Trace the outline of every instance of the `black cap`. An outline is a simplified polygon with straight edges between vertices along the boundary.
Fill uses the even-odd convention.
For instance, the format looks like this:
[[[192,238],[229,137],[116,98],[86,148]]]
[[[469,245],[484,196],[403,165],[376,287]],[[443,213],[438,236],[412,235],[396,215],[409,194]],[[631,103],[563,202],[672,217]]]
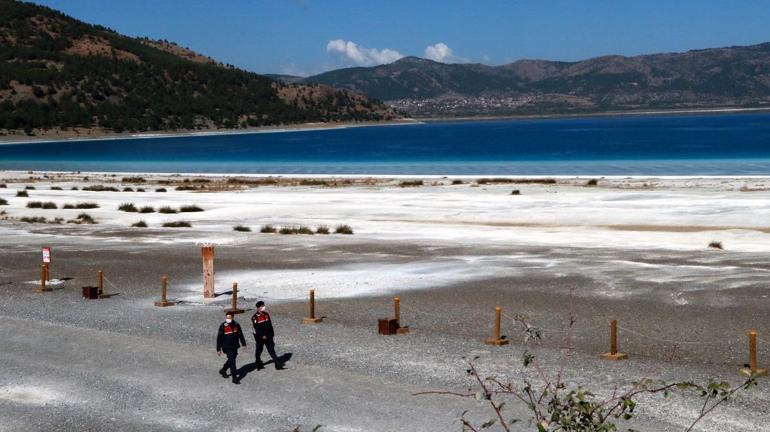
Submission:
[[[255,306],[256,306],[257,308],[265,305],[264,301],[258,301]]]
[[[228,310],[229,311],[225,311],[225,316],[234,316],[234,313],[233,312]]]

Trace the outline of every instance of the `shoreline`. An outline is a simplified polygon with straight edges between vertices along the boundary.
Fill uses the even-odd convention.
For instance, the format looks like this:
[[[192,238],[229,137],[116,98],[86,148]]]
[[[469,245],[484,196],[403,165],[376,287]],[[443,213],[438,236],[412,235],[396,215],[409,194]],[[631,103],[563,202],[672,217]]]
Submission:
[[[766,112],[770,112],[770,107],[744,108],[728,108],[723,108],[684,109],[680,110],[653,110],[631,111],[613,111],[586,113],[562,114],[501,115],[479,116],[443,117],[414,117],[414,120],[426,123],[441,123],[483,121],[508,120],[545,120],[568,119],[612,117],[630,117],[637,116],[641,117],[654,116],[682,115],[695,114],[712,115],[746,113]]]
[[[364,127],[377,127],[420,124],[424,122],[418,119],[405,118],[407,119],[378,122],[332,123],[307,123],[291,125],[270,126],[242,129],[206,130],[158,131],[135,133],[113,133],[99,130],[87,129],[89,135],[61,136],[50,132],[34,136],[22,136],[10,135],[0,136],[0,145],[36,144],[56,142],[107,141],[111,140],[132,139],[167,138],[231,135],[242,135],[272,133],[283,133],[334,130]]]

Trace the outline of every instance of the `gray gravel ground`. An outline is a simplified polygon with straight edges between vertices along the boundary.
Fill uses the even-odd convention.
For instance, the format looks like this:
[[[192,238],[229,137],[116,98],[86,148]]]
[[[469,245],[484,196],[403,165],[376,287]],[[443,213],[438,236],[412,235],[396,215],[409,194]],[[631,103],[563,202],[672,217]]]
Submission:
[[[537,353],[548,370],[557,365],[568,315],[577,316],[573,354],[565,372],[569,382],[607,390],[648,375],[658,379],[703,381],[712,376],[738,383],[737,368],[747,361],[745,331],[751,328],[770,335],[769,302],[764,296],[769,267],[759,255],[724,252],[636,252],[594,249],[544,248],[426,247],[414,244],[354,241],[307,248],[297,239],[278,238],[217,250],[217,270],[313,268],[352,262],[403,262],[452,256],[527,253],[558,261],[554,268],[525,271],[517,275],[420,290],[396,289],[387,295],[333,300],[318,298],[317,311],[328,318],[320,325],[300,325],[307,308],[303,301],[269,304],[276,328],[278,352],[292,354],[286,370],[251,371],[237,388],[216,374],[223,361],[214,352],[215,333],[222,316],[221,305],[184,304],[164,309],[154,308],[160,274],[169,274],[171,298],[175,296],[174,285],[200,281],[200,249],[183,245],[138,245],[127,242],[57,237],[53,277],[72,277],[63,288],[41,295],[27,282],[39,278],[39,239],[9,238],[0,257],[0,431],[74,430],[200,430],[289,431],[298,426],[304,431],[323,424],[322,431],[460,431],[456,416],[468,409],[470,417],[483,422],[490,415],[481,402],[442,395],[412,396],[421,390],[465,390],[468,384],[463,356],[479,356],[480,370],[506,378],[520,378],[521,338],[507,318],[503,330],[514,342],[498,349],[480,343],[490,334],[494,305],[502,305],[507,315],[524,314],[545,330],[545,341]],[[770,393],[764,380],[759,387],[722,406],[696,430],[723,431],[763,431],[770,422]],[[669,400],[649,399],[631,426],[639,430],[684,430],[699,408],[696,398],[675,396]],[[719,289],[716,276],[687,281],[647,281],[644,270],[630,271],[620,261],[677,266],[730,266],[729,279],[742,281],[733,289]],[[402,297],[402,321],[413,329],[409,335],[383,337],[376,334],[376,319],[390,314],[392,293]],[[607,322],[612,319],[644,336],[621,331],[621,349],[632,354],[628,362],[607,363],[596,357],[607,348]],[[87,301],[80,298],[80,286],[94,284],[97,268],[106,271],[108,292],[120,292],[110,299]],[[663,340],[680,341],[677,360],[665,362],[674,345]],[[240,367],[253,361],[253,350],[239,356]],[[760,343],[760,362],[768,363],[770,351]],[[526,416],[521,407],[514,404],[512,415]],[[250,311],[236,319],[248,326]],[[534,430],[525,421],[516,430]]]

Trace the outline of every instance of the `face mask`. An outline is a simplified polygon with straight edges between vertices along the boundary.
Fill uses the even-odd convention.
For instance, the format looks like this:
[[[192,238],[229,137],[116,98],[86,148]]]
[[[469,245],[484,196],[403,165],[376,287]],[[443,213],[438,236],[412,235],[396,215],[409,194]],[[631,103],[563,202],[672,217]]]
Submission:
[[[259,312],[262,313],[266,311],[266,307],[264,306],[263,306],[259,308]]]
[[[230,323],[232,322],[232,319],[228,318],[224,321],[229,324]]]

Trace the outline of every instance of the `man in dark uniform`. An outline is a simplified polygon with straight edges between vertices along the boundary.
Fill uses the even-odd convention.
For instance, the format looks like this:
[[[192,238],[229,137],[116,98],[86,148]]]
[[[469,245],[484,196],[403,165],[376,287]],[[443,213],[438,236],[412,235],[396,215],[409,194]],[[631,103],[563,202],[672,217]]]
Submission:
[[[224,378],[228,377],[226,371],[229,368],[233,384],[240,384],[239,378],[237,373],[236,360],[238,350],[241,346],[246,347],[246,344],[242,329],[238,323],[234,321],[232,312],[226,312],[226,320],[220,325],[217,338],[217,353],[220,357],[224,351],[228,359],[218,373]]]
[[[270,316],[266,310],[264,301],[258,301],[256,304],[257,311],[251,318],[253,323],[256,346],[255,352],[257,369],[263,369],[264,365],[261,360],[261,355],[265,346],[275,365],[276,369],[283,369],[284,366],[276,355],[274,348],[274,330],[270,318]]]

